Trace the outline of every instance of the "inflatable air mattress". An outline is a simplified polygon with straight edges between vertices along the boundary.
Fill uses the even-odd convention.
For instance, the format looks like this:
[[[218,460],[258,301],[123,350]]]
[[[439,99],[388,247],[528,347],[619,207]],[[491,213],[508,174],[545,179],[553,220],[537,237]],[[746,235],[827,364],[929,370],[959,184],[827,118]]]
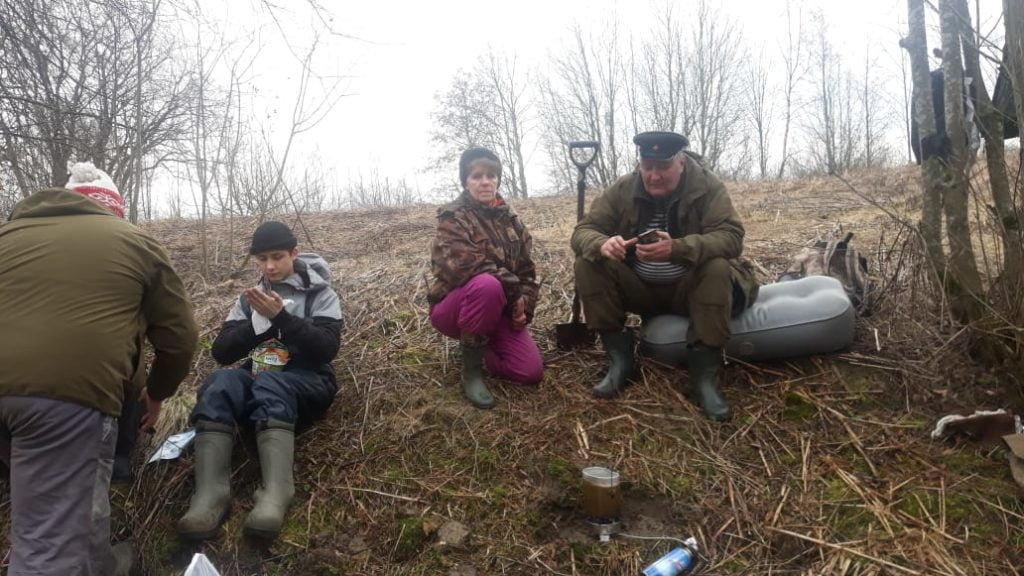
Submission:
[[[810,276],[796,280],[764,285],[760,289],[757,301],[740,315],[730,320],[731,338],[726,347],[726,355],[746,361],[759,361],[833,352],[846,348],[853,343],[855,326],[855,310],[840,282],[828,276]],[[677,315],[659,315],[645,319],[641,331],[641,349],[644,354],[672,364],[685,362],[688,319]]]

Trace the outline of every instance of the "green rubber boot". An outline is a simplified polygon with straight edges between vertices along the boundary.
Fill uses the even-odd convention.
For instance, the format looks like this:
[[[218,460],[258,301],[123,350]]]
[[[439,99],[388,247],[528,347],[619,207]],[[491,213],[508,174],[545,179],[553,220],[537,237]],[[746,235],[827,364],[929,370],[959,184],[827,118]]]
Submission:
[[[255,492],[255,505],[245,520],[243,531],[247,536],[270,540],[276,539],[282,528],[285,516],[295,492],[293,476],[294,454],[294,428],[291,424],[269,420],[264,428],[257,433],[257,447],[262,477],[262,487]]]
[[[486,385],[483,378],[483,358],[485,347],[479,346],[470,346],[464,343],[461,347],[462,360],[463,364],[462,381],[465,396],[474,407],[481,409],[491,409],[495,404],[495,398]]]
[[[199,421],[196,426],[194,457],[195,491],[191,498],[189,509],[177,522],[177,532],[183,538],[190,540],[205,540],[215,537],[220,525],[228,513],[231,498],[230,487],[230,468],[234,434],[233,426],[207,421]]]
[[[627,385],[627,379],[631,377],[634,369],[634,341],[632,333],[628,331],[621,331],[617,332],[601,332],[601,339],[609,361],[608,371],[604,378],[591,390],[594,396],[600,398],[611,398],[621,392]]]
[[[694,400],[698,403],[709,418],[715,421],[725,421],[731,417],[731,411],[719,389],[719,370],[722,364],[722,350],[718,348],[710,348],[702,346],[697,346],[687,350],[687,360],[691,392]]]

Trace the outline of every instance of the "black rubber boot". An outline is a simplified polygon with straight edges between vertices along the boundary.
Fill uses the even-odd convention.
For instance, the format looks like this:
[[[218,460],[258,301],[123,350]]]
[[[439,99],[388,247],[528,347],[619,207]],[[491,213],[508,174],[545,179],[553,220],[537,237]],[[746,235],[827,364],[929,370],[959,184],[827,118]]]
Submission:
[[[710,348],[702,346],[697,346],[687,350],[687,360],[691,393],[694,400],[698,403],[709,418],[715,421],[725,421],[731,417],[731,410],[721,393],[719,389],[719,370],[722,364],[722,350],[718,348]]]
[[[462,360],[463,364],[462,381],[465,396],[472,405],[480,409],[491,409],[495,404],[495,398],[486,385],[483,378],[483,363],[484,347],[472,346],[463,343],[461,347]]]
[[[632,376],[634,368],[634,341],[632,333],[628,331],[621,331],[617,332],[601,332],[601,339],[609,361],[608,371],[603,379],[591,390],[594,396],[600,398],[611,398],[618,394],[626,387],[628,378]]]
[[[292,425],[271,420],[267,422],[267,427],[257,432],[257,445],[263,485],[255,493],[255,505],[245,520],[243,531],[247,536],[270,540],[275,539],[281,531],[286,513],[294,496],[294,480],[293,476],[294,458],[294,429]]]
[[[231,500],[230,483],[230,470],[234,433],[234,427],[212,422],[200,421],[197,425],[194,454],[195,490],[192,496],[188,511],[178,520],[177,527],[178,535],[187,540],[205,540],[215,537],[221,524],[228,512]]]

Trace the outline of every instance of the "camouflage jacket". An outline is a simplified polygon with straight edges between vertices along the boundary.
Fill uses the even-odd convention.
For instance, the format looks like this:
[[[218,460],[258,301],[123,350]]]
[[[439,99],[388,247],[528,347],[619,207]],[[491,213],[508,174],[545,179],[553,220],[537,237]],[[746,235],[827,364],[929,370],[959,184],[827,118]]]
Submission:
[[[461,196],[438,210],[438,227],[431,253],[432,270],[435,280],[428,293],[428,301],[432,304],[439,302],[451,291],[465,284],[472,278],[480,274],[491,274],[501,282],[509,305],[523,295],[527,319],[532,319],[538,296],[535,265],[531,257],[532,238],[516,213],[498,196],[499,204],[495,206],[481,205],[464,192]]]

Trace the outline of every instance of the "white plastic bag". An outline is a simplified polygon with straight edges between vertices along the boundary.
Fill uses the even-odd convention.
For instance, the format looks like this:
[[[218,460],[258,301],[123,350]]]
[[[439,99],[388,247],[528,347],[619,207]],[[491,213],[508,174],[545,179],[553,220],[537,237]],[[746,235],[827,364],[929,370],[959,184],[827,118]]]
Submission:
[[[193,428],[188,430],[169,436],[161,446],[146,462],[151,463],[160,460],[166,460],[178,458],[195,437],[196,432]]]
[[[193,557],[189,565],[184,574],[184,576],[221,576],[215,568],[205,555],[201,553],[197,553]]]

